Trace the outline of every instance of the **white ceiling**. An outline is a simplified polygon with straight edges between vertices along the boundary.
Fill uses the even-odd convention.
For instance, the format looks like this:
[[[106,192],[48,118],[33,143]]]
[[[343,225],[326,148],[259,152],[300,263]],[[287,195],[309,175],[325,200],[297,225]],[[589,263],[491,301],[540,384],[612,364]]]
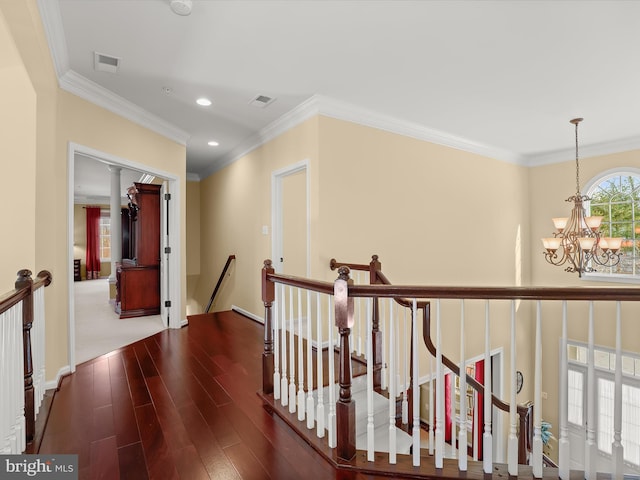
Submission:
[[[581,156],[640,147],[640,60],[640,1],[422,1],[346,0],[340,1],[194,0],[190,16],[179,16],[171,12],[168,0],[38,0],[61,86],[187,144],[187,172],[203,178],[293,123],[318,112],[383,128],[524,164],[534,164],[573,158],[573,116],[586,117],[580,128]],[[116,74],[93,69],[94,52],[120,58],[120,68]],[[264,109],[248,105],[257,94],[277,98]],[[213,101],[212,107],[199,107],[194,101],[204,95]],[[207,140],[219,141],[219,147],[208,147]]]

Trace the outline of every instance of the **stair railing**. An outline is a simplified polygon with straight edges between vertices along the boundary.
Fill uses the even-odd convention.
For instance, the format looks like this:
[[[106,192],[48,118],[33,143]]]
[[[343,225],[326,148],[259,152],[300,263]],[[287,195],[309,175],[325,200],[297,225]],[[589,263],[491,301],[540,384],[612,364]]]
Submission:
[[[204,313],[208,313],[221,286],[223,280],[229,268],[232,261],[236,259],[235,255],[229,255],[224,267],[216,284],[213,291]]]
[[[3,359],[0,365],[0,399],[3,406],[0,410],[0,454],[15,454],[23,452],[28,444],[33,441],[35,433],[35,419],[44,394],[45,368],[44,352],[45,338],[43,287],[49,286],[52,279],[50,272],[41,271],[34,282],[30,270],[19,270],[14,290],[0,296],[0,349]]]
[[[465,359],[465,321],[478,317],[466,312],[474,312],[476,306],[484,320],[484,358],[486,378],[491,378],[491,332],[498,326],[510,334],[509,396],[510,400],[506,465],[494,463],[492,420],[492,402],[485,402],[482,426],[483,452],[482,463],[467,461],[465,452],[458,456],[457,470],[541,478],[543,474],[542,436],[542,408],[534,408],[531,467],[518,465],[519,436],[516,403],[516,318],[528,321],[529,309],[535,318],[534,360],[534,404],[542,406],[542,318],[554,325],[562,324],[561,351],[567,351],[567,304],[577,304],[578,322],[582,316],[581,308],[589,308],[589,353],[592,361],[594,348],[594,304],[598,305],[598,315],[608,319],[611,304],[615,307],[617,352],[621,352],[621,304],[640,302],[640,289],[631,288],[443,287],[383,285],[355,285],[349,278],[350,269],[344,265],[338,268],[339,278],[333,283],[275,274],[270,261],[266,261],[262,272],[265,313],[265,346],[263,356],[263,398],[311,443],[321,450],[307,432],[324,421],[329,434],[325,444],[336,453],[326,457],[339,468],[356,469],[363,472],[420,476],[441,475],[445,468],[451,476],[451,461],[444,458],[444,377],[446,365],[443,359],[442,322],[455,322],[450,314],[457,309],[460,320],[460,358]],[[388,415],[387,456],[377,455],[378,425],[372,425],[372,334],[367,339],[366,395],[354,401],[353,381],[359,380],[358,363],[351,359],[350,332],[355,323],[354,302],[366,298],[366,315],[370,329],[374,302],[380,302],[379,313],[387,316],[388,344]],[[435,371],[420,364],[417,354],[412,357],[411,383],[412,407],[411,447],[404,454],[395,448],[403,428],[398,426],[396,411],[399,372],[397,359],[402,351],[418,351],[418,336],[411,334],[401,342],[397,306],[411,305],[411,332],[418,332],[418,316],[423,314],[423,327],[434,314],[436,333],[431,342],[435,348]],[[435,377],[435,449],[433,461],[421,454],[420,423],[421,391],[419,381],[421,374]],[[560,409],[559,467],[555,474],[564,480],[569,478],[569,445],[566,410]],[[339,348],[337,367],[338,398],[330,393],[328,401],[320,402],[321,392],[334,384],[332,358],[336,338]],[[621,455],[620,394],[616,393],[613,439],[615,456]],[[357,446],[355,412],[362,401],[365,406],[366,429],[362,435],[366,437],[364,446]],[[594,413],[591,408],[586,416],[591,429],[587,433],[584,448],[596,454]],[[567,399],[567,362],[560,361],[560,399]],[[328,351],[329,368],[321,374],[321,351]],[[317,354],[318,376],[310,375],[313,349]],[[591,462],[584,467],[587,478],[595,478],[596,466]],[[587,382],[592,385],[596,380],[591,360]],[[488,399],[493,393],[489,383],[481,388]],[[321,404],[329,410],[328,420],[319,414]],[[417,308],[420,302],[430,305],[430,310]],[[298,429],[296,425],[306,419],[306,428]],[[317,437],[322,439],[325,428],[318,428]],[[615,476],[622,474],[615,465],[611,470]],[[328,384],[322,381],[323,373],[329,373]],[[616,392],[622,391],[616,374]],[[328,349],[323,348],[323,339],[328,339]],[[318,336],[313,338],[313,326],[317,328]],[[296,373],[299,381],[296,395]],[[473,381],[464,374],[461,379]],[[456,372],[454,363],[449,370]]]

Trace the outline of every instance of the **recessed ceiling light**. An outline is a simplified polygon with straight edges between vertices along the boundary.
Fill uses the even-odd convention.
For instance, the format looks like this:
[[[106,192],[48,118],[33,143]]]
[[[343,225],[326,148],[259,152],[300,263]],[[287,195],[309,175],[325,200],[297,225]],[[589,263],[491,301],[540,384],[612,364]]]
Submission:
[[[209,106],[213,103],[208,98],[200,97],[202,98],[198,98],[196,101],[197,104],[203,106]]]
[[[209,141],[208,144],[210,146],[218,146],[219,144],[219,142],[212,140],[213,141]]]

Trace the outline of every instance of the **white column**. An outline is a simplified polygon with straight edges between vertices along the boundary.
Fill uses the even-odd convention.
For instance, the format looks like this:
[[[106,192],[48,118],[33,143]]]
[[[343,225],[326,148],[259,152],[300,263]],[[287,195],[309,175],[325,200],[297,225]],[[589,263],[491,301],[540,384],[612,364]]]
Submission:
[[[307,404],[306,408],[307,420],[307,429],[313,429],[315,425],[315,408],[313,394],[313,387],[312,340],[312,324],[311,319],[312,315],[311,300],[311,291],[307,289],[307,332],[308,332],[306,345],[307,349]],[[315,322],[320,323],[319,315]],[[317,349],[321,350],[321,346],[318,345]]]
[[[116,263],[122,261],[122,238],[121,215],[121,183],[120,179],[121,167],[111,165],[108,166],[110,173],[110,223],[111,245],[111,273],[109,279],[110,284],[116,284]]]

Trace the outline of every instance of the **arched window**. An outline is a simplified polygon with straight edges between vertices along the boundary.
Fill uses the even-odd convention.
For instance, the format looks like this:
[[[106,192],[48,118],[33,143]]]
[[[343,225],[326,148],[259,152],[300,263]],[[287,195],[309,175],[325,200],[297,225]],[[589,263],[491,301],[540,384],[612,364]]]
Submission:
[[[611,170],[600,175],[593,179],[586,188],[586,193],[592,200],[586,205],[587,215],[600,215],[604,217],[599,231],[603,237],[623,237],[621,260],[617,265],[612,267],[598,267],[596,275],[606,275],[614,279],[635,278],[640,279],[640,170],[627,168]]]

